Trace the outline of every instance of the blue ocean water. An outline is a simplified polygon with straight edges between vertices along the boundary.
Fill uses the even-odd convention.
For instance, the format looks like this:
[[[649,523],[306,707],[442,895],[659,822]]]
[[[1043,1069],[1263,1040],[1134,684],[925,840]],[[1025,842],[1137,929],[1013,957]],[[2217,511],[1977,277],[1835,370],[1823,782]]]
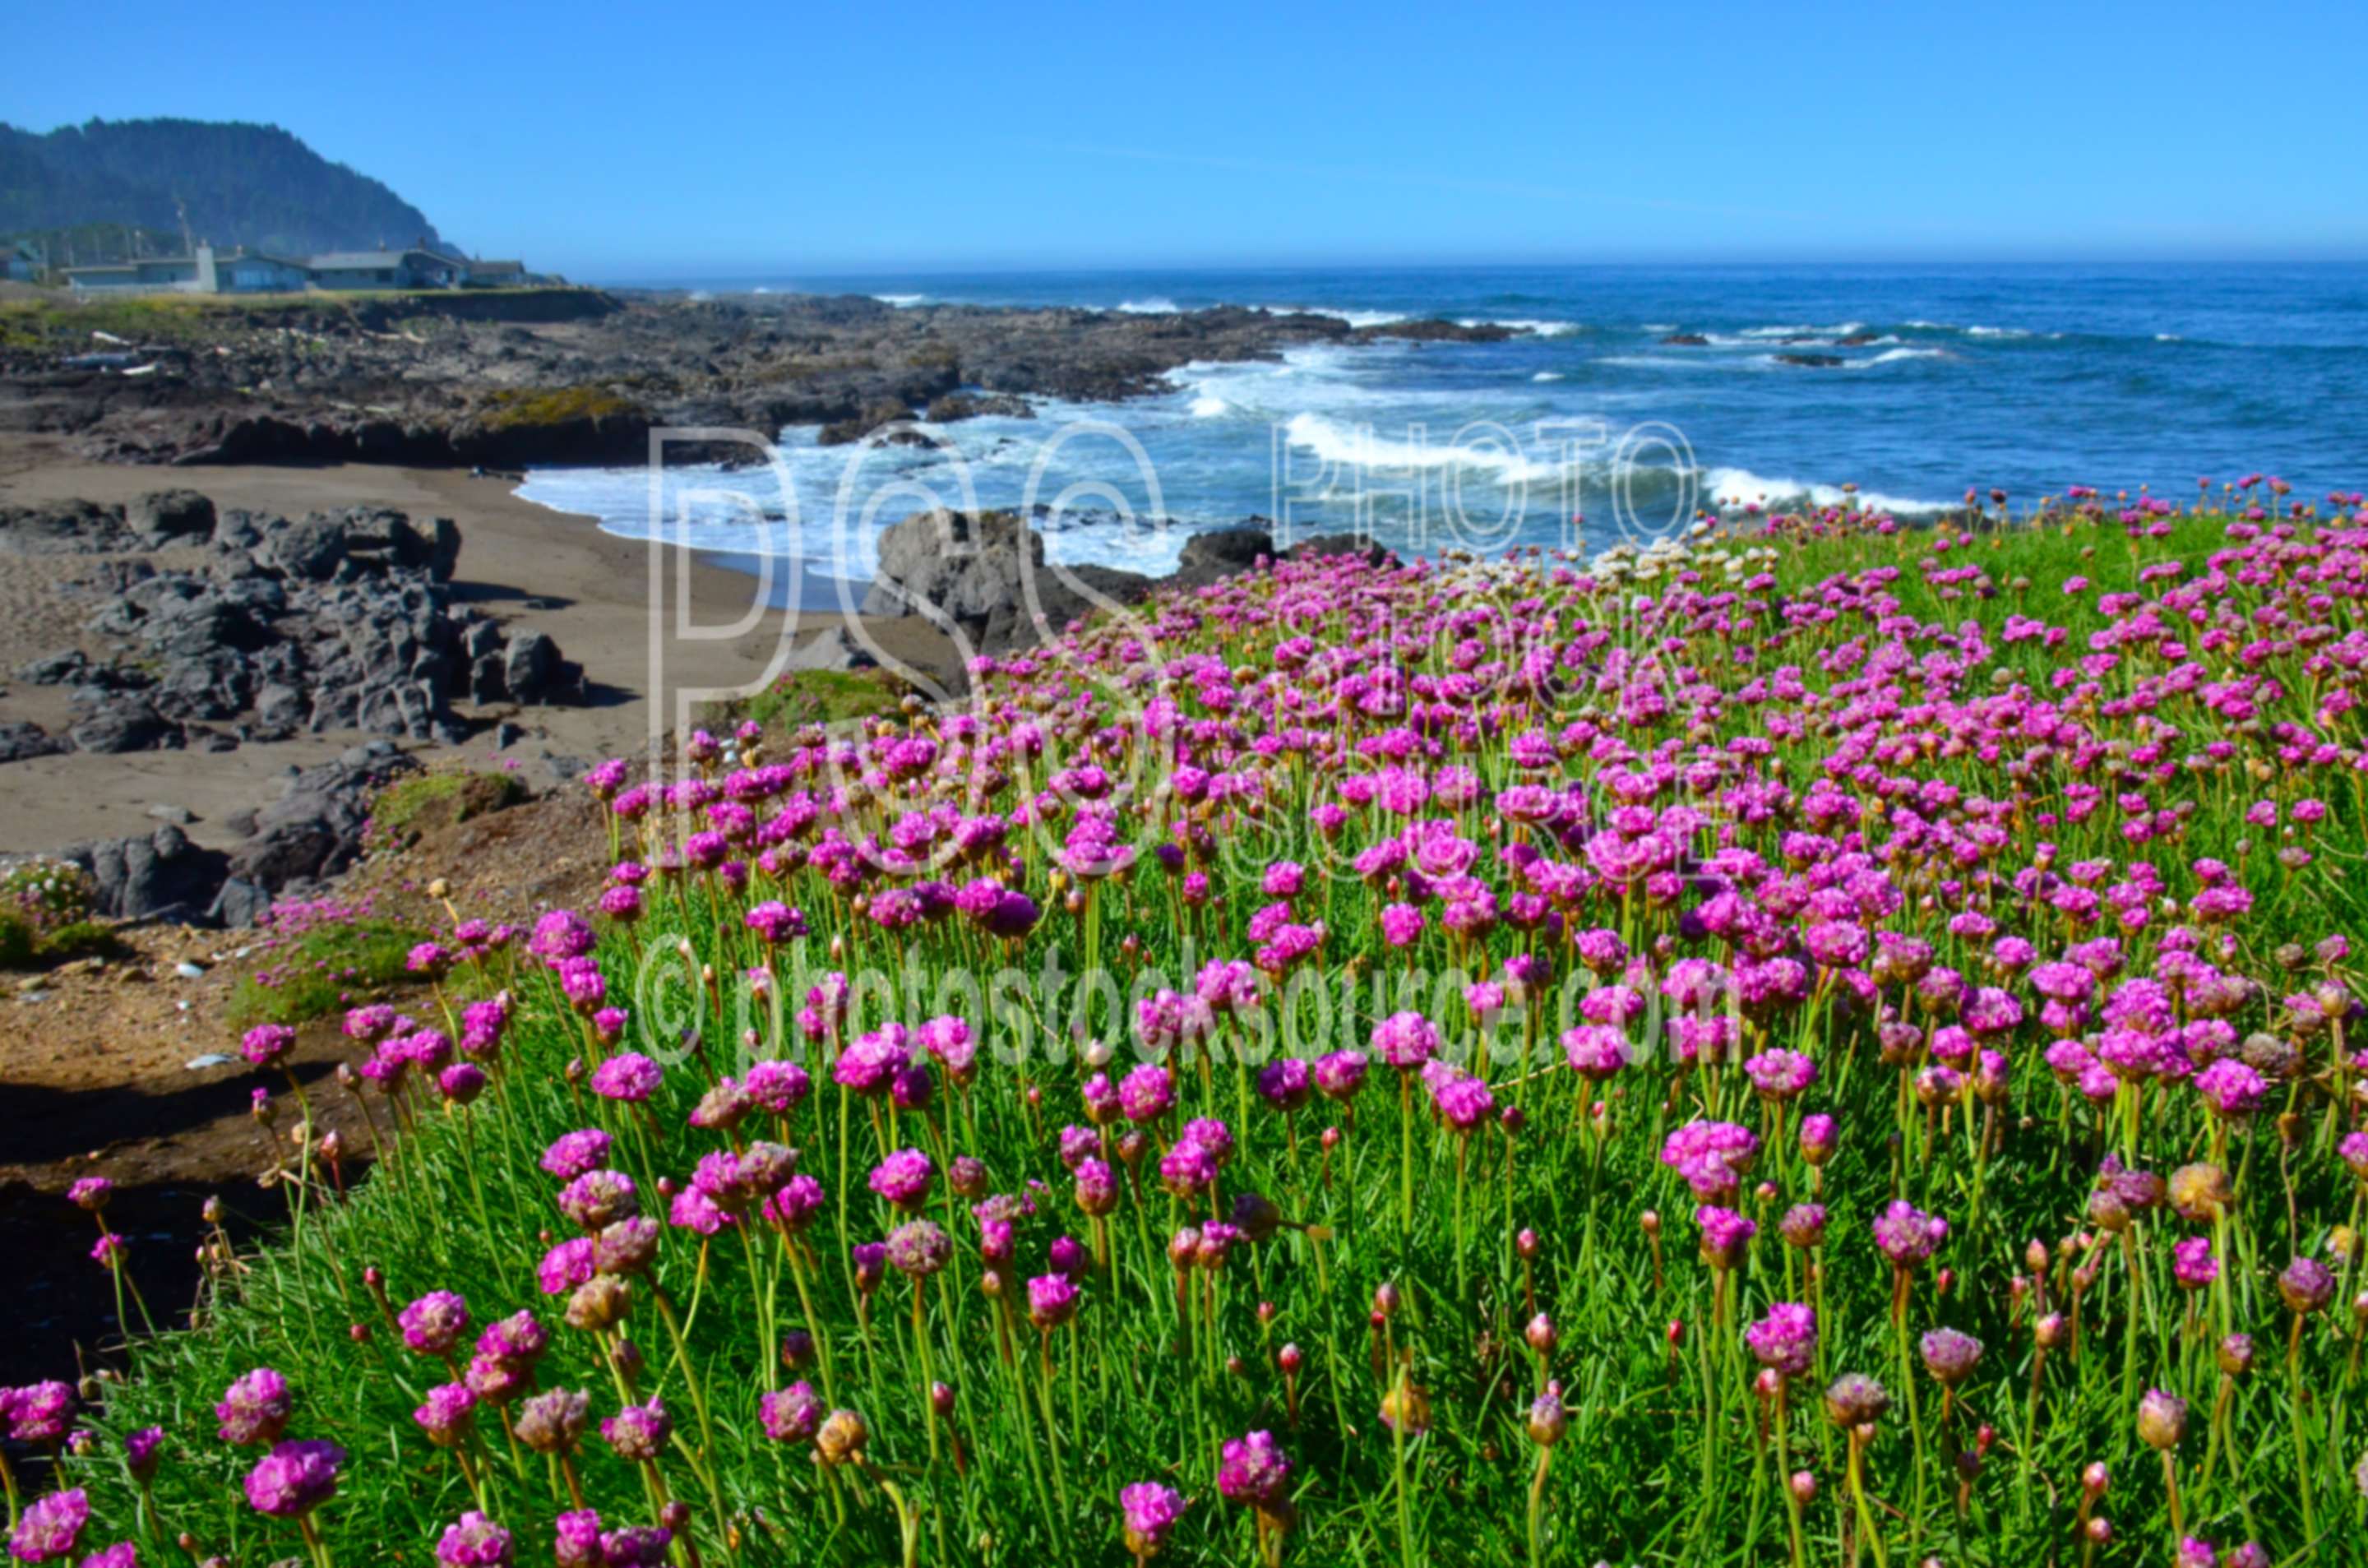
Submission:
[[[1869,503],[1904,512],[1933,510],[1995,485],[2022,503],[2075,483],[2177,495],[2257,469],[2286,477],[2305,496],[2368,483],[2368,265],[1450,267],[688,278],[686,287],[867,293],[911,310],[939,303],[1059,305],[1156,313],[1222,303],[1326,311],[1357,323],[1422,317],[1526,324],[1531,334],[1498,344],[1389,344],[1294,351],[1274,363],[1188,366],[1161,395],[1116,404],[1040,403],[1037,419],[985,418],[943,426],[939,447],[817,448],[811,429],[783,432],[779,470],[669,472],[656,506],[693,519],[684,536],[716,550],[793,553],[833,575],[867,576],[879,528],[925,505],[1064,504],[1046,538],[1053,559],[1163,571],[1187,531],[1266,516],[1299,533],[1362,525],[1402,550],[1608,540],[1681,527],[1700,508],[1838,498],[1847,482]],[[538,471],[521,493],[635,537],[654,528],[649,477],[638,471]]]

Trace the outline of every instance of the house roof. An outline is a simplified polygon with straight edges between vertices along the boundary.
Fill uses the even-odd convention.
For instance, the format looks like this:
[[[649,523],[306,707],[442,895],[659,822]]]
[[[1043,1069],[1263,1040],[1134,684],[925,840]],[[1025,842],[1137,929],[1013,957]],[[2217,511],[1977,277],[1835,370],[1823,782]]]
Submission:
[[[524,272],[523,262],[517,260],[486,260],[481,259],[466,263],[471,271],[483,273],[498,272]]]
[[[243,262],[266,262],[300,270],[310,270],[318,263],[240,248],[217,258],[219,263],[225,264]]]
[[[391,269],[402,266],[408,252],[371,252],[331,253],[313,256],[308,265],[316,269],[336,270]]]

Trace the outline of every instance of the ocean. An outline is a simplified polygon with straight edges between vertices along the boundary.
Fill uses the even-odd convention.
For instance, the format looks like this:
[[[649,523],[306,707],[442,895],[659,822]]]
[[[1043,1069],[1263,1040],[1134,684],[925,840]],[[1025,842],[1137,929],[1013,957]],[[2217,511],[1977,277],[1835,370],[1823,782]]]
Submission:
[[[655,506],[644,470],[546,470],[527,476],[526,498],[598,517],[610,532],[648,538],[656,517],[688,516],[702,548],[798,555],[806,569],[860,580],[874,570],[879,528],[924,506],[1054,506],[1044,528],[1052,559],[1165,573],[1190,531],[1267,517],[1296,537],[1360,526],[1404,551],[1607,543],[1681,528],[1701,509],[1839,501],[1850,483],[1861,503],[1911,516],[1961,504],[1968,488],[2004,490],[2017,506],[2075,484],[2179,496],[2256,470],[2285,478],[2305,497],[2368,483],[2368,265],[2169,265],[1440,267],[683,278],[684,288],[867,293],[905,309],[939,301],[1166,312],[1223,303],[1321,311],[1360,324],[1417,317],[1527,325],[1531,334],[1497,344],[1391,343],[1293,351],[1278,362],[1184,367],[1163,394],[1121,403],[1039,403],[1036,419],[985,417],[943,426],[941,447],[818,448],[812,429],[783,432],[779,469],[669,471]]]

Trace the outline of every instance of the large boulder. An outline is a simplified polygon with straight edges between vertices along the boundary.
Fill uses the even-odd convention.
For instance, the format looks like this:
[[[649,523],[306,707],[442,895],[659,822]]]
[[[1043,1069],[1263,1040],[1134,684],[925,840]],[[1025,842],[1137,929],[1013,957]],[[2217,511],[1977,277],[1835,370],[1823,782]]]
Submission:
[[[72,846],[62,855],[91,874],[94,909],[100,915],[129,920],[171,917],[196,923],[212,907],[223,879],[226,856],[193,845],[178,826],[167,824],[145,837],[131,837]]]
[[[126,522],[142,544],[154,549],[184,542],[201,543],[211,539],[216,524],[216,509],[211,498],[186,487],[145,494],[125,508]]]
[[[1274,554],[1273,540],[1265,528],[1246,525],[1193,534],[1182,545],[1176,580],[1180,585],[1198,585],[1251,570]]]
[[[884,427],[913,418],[912,410],[903,400],[892,397],[882,397],[869,402],[853,416],[825,424],[817,434],[817,444],[825,446],[853,443]]]
[[[1021,580],[1043,570],[1042,539],[1015,512],[959,513],[939,509],[909,517],[883,530],[878,544],[878,571],[860,608],[865,615],[894,616],[935,613],[959,623],[981,620],[1016,598]]]
[[[28,722],[0,722],[0,764],[63,753],[73,748],[63,738],[50,735],[38,724]]]
[[[563,657],[556,642],[545,632],[521,628],[511,634],[502,655],[502,686],[510,700],[528,705],[579,704],[586,699],[585,676],[581,666]],[[472,665],[472,680],[479,678]]]
[[[1152,578],[1103,566],[1047,563],[1042,537],[1028,519],[1014,512],[957,513],[939,509],[909,517],[882,531],[878,547],[879,570],[860,607],[864,615],[884,617],[918,616],[969,639],[976,652],[996,654],[1050,641],[1095,609],[1134,604],[1161,585]],[[1246,526],[1192,535],[1182,546],[1178,574],[1168,581],[1190,588],[1252,570],[1274,551],[1271,538],[1262,527]]]
[[[105,703],[69,730],[74,747],[85,752],[111,755],[153,749],[178,740],[177,727],[165,721],[150,703],[141,698],[120,697]]]
[[[305,770],[289,778],[281,797],[255,814],[250,835],[229,853],[228,874],[276,892],[294,884],[335,875],[360,858],[370,800],[386,783],[417,769],[418,763],[382,740],[349,749],[335,760]]]
[[[331,579],[347,554],[344,521],[336,515],[314,513],[270,534],[265,545],[268,562],[298,579],[324,584]]]
[[[16,672],[17,678],[37,686],[65,685],[81,681],[91,666],[88,657],[79,649],[67,648],[44,655],[19,666]]]

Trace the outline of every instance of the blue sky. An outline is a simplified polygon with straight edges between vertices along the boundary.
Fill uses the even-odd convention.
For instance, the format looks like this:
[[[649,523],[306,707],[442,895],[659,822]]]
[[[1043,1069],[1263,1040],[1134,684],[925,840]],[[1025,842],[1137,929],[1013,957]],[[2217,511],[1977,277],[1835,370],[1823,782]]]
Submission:
[[[2368,130],[2344,74],[2368,51],[2368,7],[2354,4],[1857,6],[1369,6],[1284,16],[1260,6],[632,6],[579,3],[256,12],[256,22],[182,4],[17,6],[6,26],[0,117],[23,127],[156,114],[278,121],[323,153],[385,180],[462,244],[592,278],[942,267],[1474,261],[2091,258],[2368,256]]]

